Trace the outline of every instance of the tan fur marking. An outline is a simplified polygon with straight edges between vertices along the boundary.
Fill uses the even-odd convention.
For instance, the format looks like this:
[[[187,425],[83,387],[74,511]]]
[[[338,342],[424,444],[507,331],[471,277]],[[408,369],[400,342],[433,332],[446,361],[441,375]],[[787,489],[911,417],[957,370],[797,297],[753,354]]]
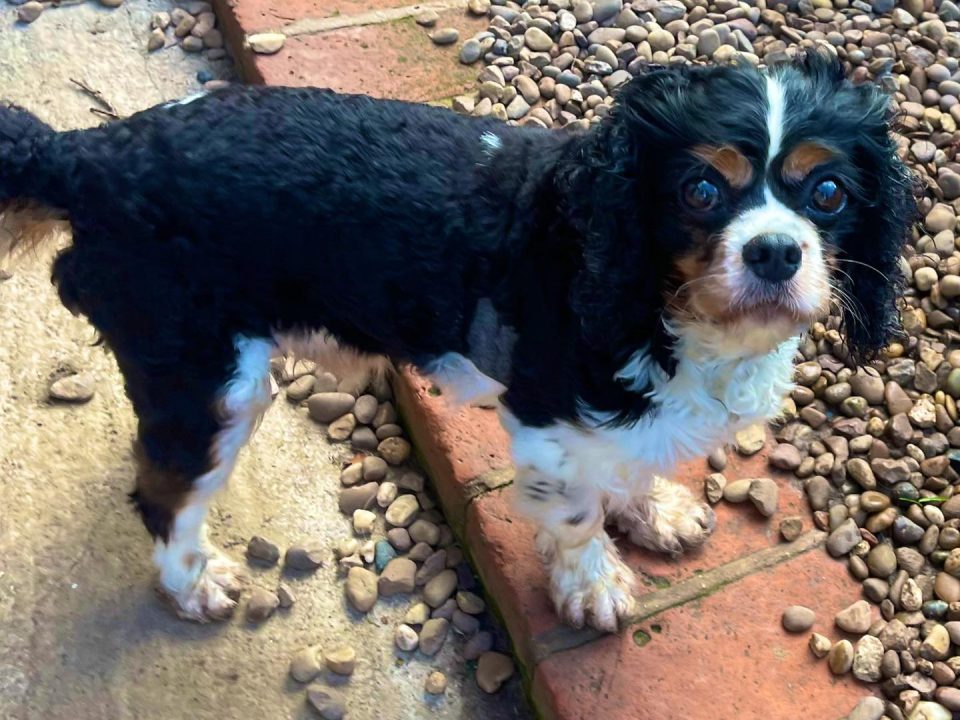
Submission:
[[[786,156],[783,163],[782,174],[785,179],[792,182],[802,182],[815,168],[836,156],[834,151],[817,143],[807,142],[797,146]]]
[[[749,160],[738,150],[731,146],[724,146],[720,147],[701,145],[693,148],[692,154],[718,171],[733,188],[743,188],[749,185],[753,176],[753,169]]]
[[[29,201],[15,200],[11,202],[0,204],[0,265],[9,259],[14,259],[37,250],[43,242],[56,237],[55,230],[62,229],[67,217],[65,212]]]

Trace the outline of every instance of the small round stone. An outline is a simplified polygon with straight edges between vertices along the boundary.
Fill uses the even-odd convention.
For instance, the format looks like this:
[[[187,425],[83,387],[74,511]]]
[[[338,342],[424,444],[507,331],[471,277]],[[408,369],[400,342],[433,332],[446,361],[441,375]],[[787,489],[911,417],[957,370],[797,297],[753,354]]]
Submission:
[[[807,607],[797,605],[788,607],[783,613],[782,620],[783,626],[788,632],[797,633],[805,632],[811,628],[815,620],[815,613]]]
[[[427,678],[425,682],[425,691],[430,694],[436,695],[440,695],[445,692],[448,683],[446,675],[438,671],[433,671]]]
[[[292,657],[289,670],[291,677],[298,682],[307,683],[311,681],[319,675],[322,670],[322,666],[320,660],[320,646],[312,646],[303,649],[298,652]]]
[[[494,652],[486,652],[480,656],[477,667],[476,676],[478,686],[485,692],[491,694],[497,692],[505,681],[509,679],[514,673],[514,663],[509,656]]]
[[[416,650],[419,644],[419,637],[417,633],[413,628],[406,624],[400,624],[395,628],[394,637],[394,642],[397,648],[403,651],[410,652]]]
[[[323,655],[326,667],[336,674],[340,675],[349,676],[354,672],[356,661],[356,654],[354,649],[348,645],[342,645],[328,651],[324,651]]]
[[[88,373],[80,373],[58,379],[50,386],[49,393],[50,398],[57,401],[80,404],[90,401],[94,397],[95,387],[93,379]]]

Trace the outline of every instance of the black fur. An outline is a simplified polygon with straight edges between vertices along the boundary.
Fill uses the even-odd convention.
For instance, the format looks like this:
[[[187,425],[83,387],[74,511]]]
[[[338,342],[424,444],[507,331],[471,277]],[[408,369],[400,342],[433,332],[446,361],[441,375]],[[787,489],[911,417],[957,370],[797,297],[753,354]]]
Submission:
[[[447,352],[465,352],[468,327],[479,298],[491,298],[503,322],[517,331],[506,403],[521,422],[532,425],[575,419],[582,404],[630,423],[647,411],[645,394],[629,391],[612,376],[639,347],[648,346],[663,368],[672,371],[670,339],[663,327],[665,297],[675,286],[671,263],[695,243],[689,218],[678,204],[678,187],[695,169],[686,150],[701,142],[736,144],[751,160],[762,178],[767,137],[763,76],[750,69],[684,67],[652,71],[628,84],[610,118],[586,134],[555,133],[456,116],[442,109],[306,89],[231,88],[184,105],[155,108],[99,129],[55,134],[18,108],[0,108],[0,201],[27,197],[68,211],[74,242],[55,262],[54,275],[64,305],[87,316],[116,354],[140,422],[140,443],[149,464],[180,476],[195,477],[208,469],[210,441],[220,425],[212,403],[235,367],[235,336],[269,336],[273,330],[326,329],[346,344],[421,365]],[[789,141],[811,137],[835,143],[845,158],[836,169],[854,191],[849,212],[822,230],[841,255],[870,266],[844,265],[860,313],[846,320],[851,348],[864,353],[879,349],[894,326],[892,277],[910,216],[908,179],[889,139],[885,101],[875,89],[844,84],[834,66],[815,58],[789,72]],[[480,139],[485,132],[498,136],[503,146],[490,154]],[[774,188],[787,201],[793,188]],[[738,201],[749,204],[756,187]]]

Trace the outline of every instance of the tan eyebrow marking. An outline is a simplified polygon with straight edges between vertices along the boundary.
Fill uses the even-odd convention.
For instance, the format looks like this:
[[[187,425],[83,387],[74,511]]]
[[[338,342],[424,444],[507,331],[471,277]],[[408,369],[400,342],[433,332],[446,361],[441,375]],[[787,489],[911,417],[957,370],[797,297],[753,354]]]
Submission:
[[[782,174],[785,180],[799,182],[806,178],[812,170],[836,156],[836,151],[814,142],[806,142],[798,145],[784,159],[782,170]]]
[[[753,176],[753,168],[749,160],[733,146],[720,146],[698,145],[691,150],[692,154],[712,167],[720,173],[733,188],[743,188],[749,185]]]

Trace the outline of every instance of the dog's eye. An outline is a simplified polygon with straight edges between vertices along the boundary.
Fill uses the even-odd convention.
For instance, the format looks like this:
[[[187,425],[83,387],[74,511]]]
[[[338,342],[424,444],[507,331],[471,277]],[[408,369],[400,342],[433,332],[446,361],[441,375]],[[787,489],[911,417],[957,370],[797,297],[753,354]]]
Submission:
[[[685,203],[690,207],[699,211],[706,211],[714,208],[720,203],[720,192],[716,185],[705,179],[701,178],[690,181],[685,185],[683,193]]]
[[[846,201],[846,194],[843,189],[836,180],[830,179],[819,182],[814,188],[811,200],[814,209],[827,214],[835,214],[841,211],[845,207]]]

